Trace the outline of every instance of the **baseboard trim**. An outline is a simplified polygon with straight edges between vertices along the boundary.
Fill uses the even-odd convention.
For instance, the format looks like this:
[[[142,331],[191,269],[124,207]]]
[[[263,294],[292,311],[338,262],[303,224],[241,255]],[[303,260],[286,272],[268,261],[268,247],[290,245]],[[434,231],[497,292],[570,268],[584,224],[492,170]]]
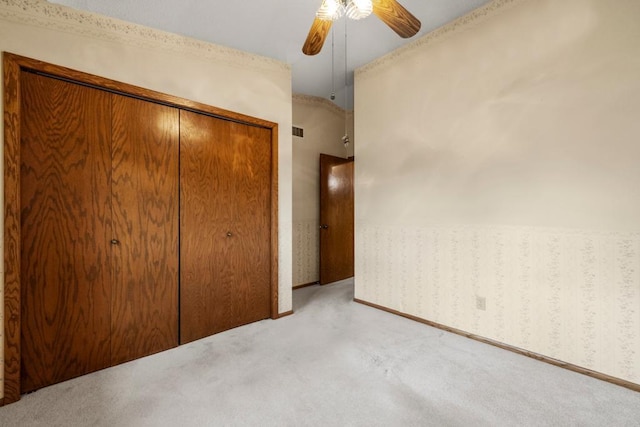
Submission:
[[[0,398],[0,407],[4,406],[4,397],[2,398]]]
[[[319,283],[318,281],[313,281],[315,282],[305,283],[307,284],[302,284],[294,286],[293,287],[292,289],[295,290],[299,289],[316,285],[320,284]]]
[[[556,366],[582,374],[600,380],[638,392],[640,392],[640,385],[629,381],[608,375],[536,353],[490,339],[431,321],[372,303],[360,299],[354,298],[355,302],[393,314],[445,331],[459,335],[487,344],[550,364]]]
[[[275,320],[295,314],[294,313],[294,311],[292,310],[282,313],[279,313],[275,318]]]

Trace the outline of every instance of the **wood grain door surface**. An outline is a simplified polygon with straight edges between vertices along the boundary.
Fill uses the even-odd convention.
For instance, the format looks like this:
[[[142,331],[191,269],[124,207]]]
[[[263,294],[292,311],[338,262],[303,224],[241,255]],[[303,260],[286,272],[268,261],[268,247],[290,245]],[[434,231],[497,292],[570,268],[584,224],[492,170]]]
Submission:
[[[121,363],[174,347],[178,345],[178,224],[179,109],[115,94],[113,96],[112,168],[113,256],[113,274],[111,360],[112,364]]]
[[[177,346],[178,342],[178,218],[179,109],[169,107],[115,94],[52,78],[24,72],[21,78],[23,97],[21,152],[21,281],[22,285],[21,316],[21,391],[27,392],[93,371]]]
[[[21,391],[26,392],[109,366],[110,360],[111,249],[109,243],[111,238],[110,145],[111,123],[110,94],[93,89],[29,73],[21,73],[22,100],[21,143],[21,272]]]
[[[4,56],[6,114],[9,119],[5,135],[5,265],[7,273],[5,288],[5,404],[19,400],[20,394],[166,349],[231,328],[264,319],[277,311],[277,204],[277,139],[272,140],[277,124],[7,53]]]
[[[225,330],[269,317],[270,313],[270,219],[271,134],[269,130],[224,120],[197,113],[181,111],[180,137],[181,151],[180,177],[181,183],[180,219],[181,223],[180,248],[181,275],[180,296],[180,330],[181,344]]]
[[[320,161],[320,284],[326,284],[352,277],[354,273],[354,201],[353,184],[354,162],[347,159],[321,154]]]

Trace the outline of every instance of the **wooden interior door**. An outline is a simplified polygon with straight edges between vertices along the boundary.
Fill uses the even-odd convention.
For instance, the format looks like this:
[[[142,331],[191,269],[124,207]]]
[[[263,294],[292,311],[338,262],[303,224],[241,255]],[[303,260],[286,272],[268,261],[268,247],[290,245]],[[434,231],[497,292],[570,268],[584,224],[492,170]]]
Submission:
[[[354,161],[329,155],[321,154],[320,161],[320,284],[326,284],[352,277],[354,273],[354,198],[353,183]]]
[[[113,112],[112,144],[113,256],[113,284],[111,357],[112,365],[124,362],[178,346],[178,219],[179,109],[133,98],[114,94],[112,98]]]
[[[180,297],[180,331],[181,343],[189,342],[231,328],[269,317],[270,313],[270,219],[271,131],[182,110],[180,131],[181,157],[180,170],[181,188],[180,215],[181,227],[180,244],[181,274]]]
[[[110,94],[98,90],[26,72],[21,72],[21,156],[20,169],[21,191],[21,392],[27,392],[109,366],[110,362],[110,312],[111,292],[110,283],[111,195],[109,186],[111,170],[110,142],[111,126]]]

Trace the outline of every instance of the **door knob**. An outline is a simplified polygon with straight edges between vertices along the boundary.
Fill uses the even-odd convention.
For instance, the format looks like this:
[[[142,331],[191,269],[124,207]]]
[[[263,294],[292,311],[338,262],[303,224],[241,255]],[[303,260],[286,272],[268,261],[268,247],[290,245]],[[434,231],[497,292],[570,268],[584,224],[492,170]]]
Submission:
[[[326,224],[322,224],[320,227],[320,229],[327,229],[330,227]]]
[[[227,232],[226,236],[228,237],[232,237],[232,233],[230,232],[231,231]]]
[[[110,243],[113,245],[118,245],[120,244],[119,240],[115,239],[112,239]]]

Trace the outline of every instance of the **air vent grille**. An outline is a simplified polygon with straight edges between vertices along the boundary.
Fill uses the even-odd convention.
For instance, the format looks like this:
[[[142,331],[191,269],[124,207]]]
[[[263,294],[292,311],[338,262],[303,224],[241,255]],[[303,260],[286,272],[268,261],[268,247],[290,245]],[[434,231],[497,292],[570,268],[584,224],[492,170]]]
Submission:
[[[292,131],[293,136],[295,136],[303,138],[304,130],[301,128],[293,126]]]

